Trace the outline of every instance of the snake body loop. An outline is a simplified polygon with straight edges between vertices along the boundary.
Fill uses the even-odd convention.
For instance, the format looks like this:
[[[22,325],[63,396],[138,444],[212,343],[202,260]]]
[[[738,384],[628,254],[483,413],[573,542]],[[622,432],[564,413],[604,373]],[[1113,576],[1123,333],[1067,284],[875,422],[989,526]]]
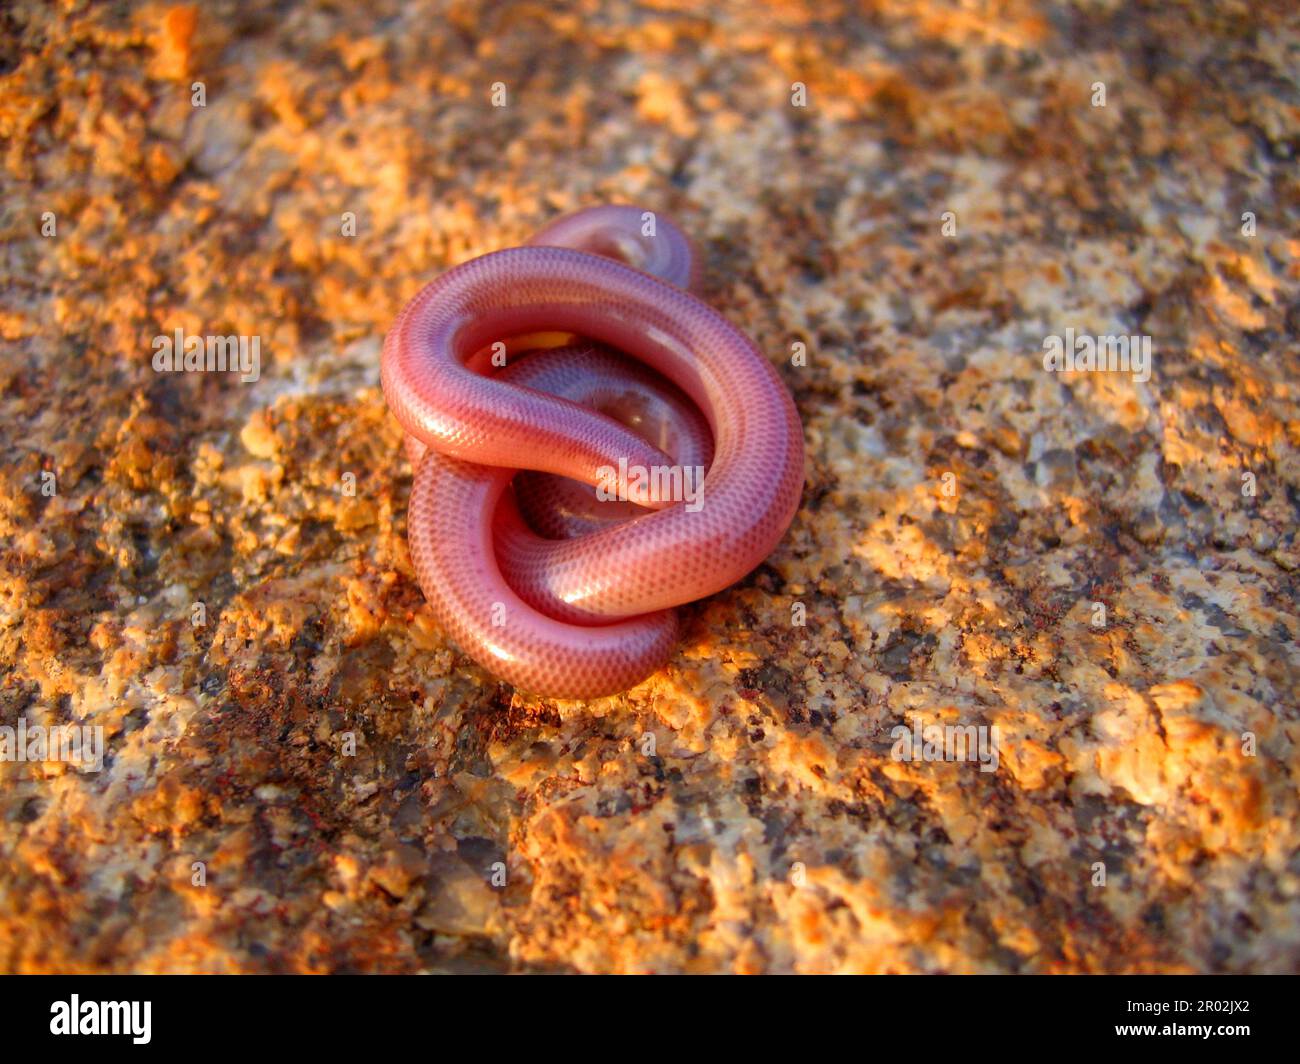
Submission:
[[[713,594],[740,579],[769,554],[790,525],[803,489],[802,427],[786,387],[746,336],[689,291],[699,272],[690,242],[675,225],[633,207],[599,207],[577,212],[546,227],[526,246],[490,253],[453,268],[419,292],[401,313],[385,339],[381,375],[386,401],[404,429],[415,470],[407,531],[417,579],[438,620],[461,648],[493,674],[532,694],[583,699],[615,693],[639,683],[668,659],[678,633],[674,607]]]

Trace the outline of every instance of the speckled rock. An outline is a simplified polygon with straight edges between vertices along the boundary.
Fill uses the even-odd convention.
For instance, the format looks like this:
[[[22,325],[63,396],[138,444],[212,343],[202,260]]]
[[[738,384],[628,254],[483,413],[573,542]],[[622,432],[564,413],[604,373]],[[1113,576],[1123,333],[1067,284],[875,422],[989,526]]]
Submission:
[[[0,302],[0,727],[102,729],[102,761],[0,759],[0,968],[6,971],[1273,972],[1300,970],[1300,546],[1300,169],[1294,4],[926,2],[735,4],[210,3],[185,5],[17,1],[0,14],[0,117],[4,301]],[[625,695],[586,704],[529,700],[492,681],[446,640],[425,609],[404,544],[410,474],[377,384],[379,340],[404,301],[444,267],[524,238],[562,211],[613,200],[669,212],[700,241],[707,296],[778,365],[805,422],[809,455],[806,499],[783,546],[741,585],[685,611],[684,641],[668,667]],[[1067,333],[1150,337],[1149,375],[1045,369],[1045,343]],[[155,371],[156,342],[182,335],[258,338],[257,374]],[[899,759],[899,733],[940,725],[996,736],[996,761]]]

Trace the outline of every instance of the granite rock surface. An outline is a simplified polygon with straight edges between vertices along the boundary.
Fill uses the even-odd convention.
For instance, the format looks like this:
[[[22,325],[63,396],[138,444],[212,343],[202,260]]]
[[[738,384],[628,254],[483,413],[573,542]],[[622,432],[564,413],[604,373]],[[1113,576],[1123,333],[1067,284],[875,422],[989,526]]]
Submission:
[[[1299,27],[1294,4],[877,0],[871,3],[234,3],[183,5],[17,0],[0,14],[0,282],[0,726],[0,904],[0,971],[1293,972],[1300,968],[1300,544],[1300,167]],[[410,471],[378,386],[378,346],[402,304],[443,268],[523,239],[559,213],[600,202],[639,203],[677,218],[704,251],[705,296],[768,353],[797,401],[809,445],[805,501],[782,547],[741,585],[684,611],[684,641],[667,667],[626,695],[587,703],[533,700],[493,681],[446,640],[424,606],[404,542]],[[158,342],[176,333],[258,338],[257,374],[155,371]],[[1149,342],[1150,365],[1104,372],[1044,366],[1055,335]],[[103,737],[102,757],[19,757],[17,733],[71,725]],[[933,727],[962,728],[984,759],[924,742]]]

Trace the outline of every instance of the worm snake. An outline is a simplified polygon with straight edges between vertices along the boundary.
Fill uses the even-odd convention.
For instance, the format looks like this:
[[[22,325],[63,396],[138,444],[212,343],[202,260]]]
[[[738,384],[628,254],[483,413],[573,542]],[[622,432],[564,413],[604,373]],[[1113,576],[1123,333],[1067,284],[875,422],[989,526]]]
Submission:
[[[668,661],[677,637],[676,607],[727,588],[758,565],[784,536],[798,507],[804,480],[803,429],[789,393],[772,366],[745,335],[695,295],[699,264],[688,237],[667,219],[631,206],[600,206],[568,215],[540,230],[526,245],[488,253],[453,268],[422,289],[401,312],[384,340],[381,375],[386,402],[404,430],[415,473],[407,517],[410,552],[419,584],[438,621],[461,649],[494,675],[533,695],[586,699],[616,693],[635,685]]]

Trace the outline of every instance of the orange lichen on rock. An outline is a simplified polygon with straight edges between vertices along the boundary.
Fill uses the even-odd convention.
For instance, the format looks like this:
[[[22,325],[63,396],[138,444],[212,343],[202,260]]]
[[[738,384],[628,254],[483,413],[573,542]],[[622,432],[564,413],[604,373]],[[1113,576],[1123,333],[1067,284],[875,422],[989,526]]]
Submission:
[[[451,5],[429,20],[302,0],[263,15],[201,4],[9,4],[0,65],[5,307],[0,312],[0,726],[102,728],[104,770],[70,759],[0,760],[0,971],[1294,972],[1300,964],[1300,633],[1297,111],[1287,89],[1296,29],[1275,6],[1068,4],[1050,16],[1029,0],[653,4],[571,10],[533,4]],[[763,350],[794,396],[805,431],[808,487],[787,538],[746,581],[684,612],[679,652],[633,691],[588,703],[547,701],[501,686],[475,667],[434,621],[412,574],[404,523],[412,477],[376,378],[384,330],[423,283],[464,259],[517,244],[558,213],[601,202],[640,202],[682,219],[703,251],[705,296]],[[177,331],[260,340],[260,375],[154,371],[154,344]],[[1044,368],[1044,341],[1066,333],[1151,339],[1150,377]],[[943,742],[904,758],[895,731],[971,728],[988,759],[950,758]]]
[[[154,77],[171,80],[182,80],[190,74],[193,55],[193,40],[198,23],[198,9],[196,5],[183,4],[167,7],[162,11],[153,40],[155,54],[149,71]]]

